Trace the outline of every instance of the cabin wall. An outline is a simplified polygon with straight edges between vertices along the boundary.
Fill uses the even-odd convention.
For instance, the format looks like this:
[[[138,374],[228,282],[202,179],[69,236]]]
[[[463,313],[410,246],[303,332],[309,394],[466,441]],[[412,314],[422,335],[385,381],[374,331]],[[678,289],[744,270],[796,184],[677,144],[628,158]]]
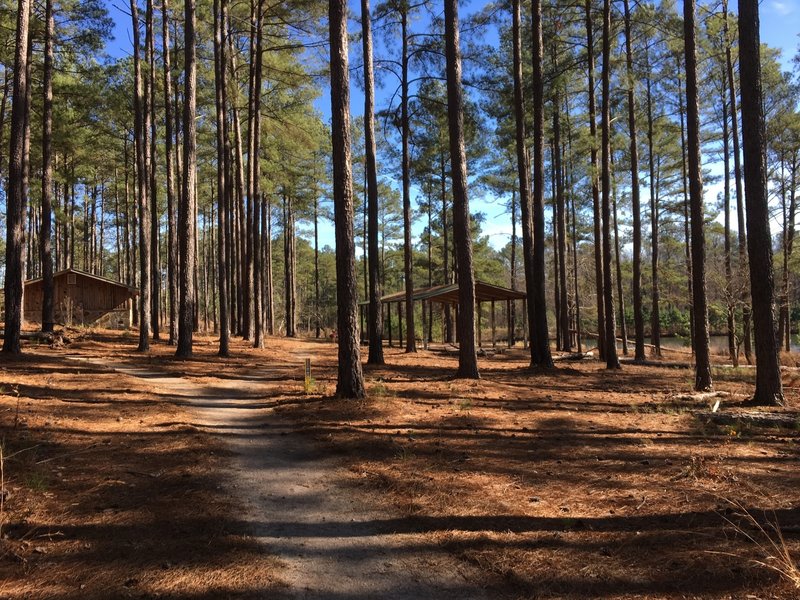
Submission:
[[[65,274],[54,279],[55,307],[55,320],[60,325],[95,325],[123,329],[131,327],[131,295],[127,289],[108,283],[101,282],[78,274]],[[43,291],[41,281],[29,283],[25,285],[24,308],[26,317],[29,322],[41,322]],[[70,283],[70,275],[75,276]]]

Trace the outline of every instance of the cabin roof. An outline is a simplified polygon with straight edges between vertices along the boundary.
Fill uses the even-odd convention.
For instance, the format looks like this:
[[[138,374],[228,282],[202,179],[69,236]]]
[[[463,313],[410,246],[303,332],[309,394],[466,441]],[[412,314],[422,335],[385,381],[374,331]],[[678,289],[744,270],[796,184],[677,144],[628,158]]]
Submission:
[[[53,274],[54,279],[62,277],[69,274],[73,274],[93,280],[97,282],[121,288],[126,290],[133,295],[138,295],[139,291],[137,288],[128,285],[111,279],[72,268],[69,268],[55,273]],[[26,280],[24,283],[26,286],[42,282],[43,277]]]

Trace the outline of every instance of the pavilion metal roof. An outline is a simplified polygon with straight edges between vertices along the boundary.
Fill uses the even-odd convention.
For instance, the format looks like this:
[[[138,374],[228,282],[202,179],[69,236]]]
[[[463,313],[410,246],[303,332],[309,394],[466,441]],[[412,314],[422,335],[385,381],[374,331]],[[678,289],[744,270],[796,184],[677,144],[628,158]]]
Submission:
[[[459,283],[413,289],[412,297],[414,301],[428,301],[454,305],[458,303]],[[475,287],[476,302],[500,301],[524,299],[527,297],[525,292],[491,284],[476,280]],[[381,303],[386,304],[406,301],[406,291],[402,291],[381,297]],[[367,306],[367,301],[359,303]]]

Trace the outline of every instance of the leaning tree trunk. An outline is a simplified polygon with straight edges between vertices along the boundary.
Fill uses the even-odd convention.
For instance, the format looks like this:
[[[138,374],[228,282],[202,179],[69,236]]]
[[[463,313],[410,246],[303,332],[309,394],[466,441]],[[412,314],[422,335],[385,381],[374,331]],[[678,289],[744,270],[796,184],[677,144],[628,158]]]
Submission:
[[[329,6],[331,89],[331,118],[334,212],[336,248],[338,365],[336,397],[358,399],[366,396],[361,363],[358,333],[358,315],[355,262],[353,201],[353,189],[351,163],[350,96],[348,59],[347,0],[330,0]]]
[[[611,0],[604,0],[603,32],[602,111],[602,168],[601,172],[603,235],[603,277],[605,320],[606,365],[608,369],[619,369],[620,365],[616,345],[616,327],[614,310],[611,242],[611,159],[610,136],[610,74]]]
[[[374,91],[373,48],[369,0],[361,0],[362,39],[364,62],[365,100],[364,117],[365,143],[367,177],[368,227],[367,231],[368,245],[368,330],[369,347],[368,364],[375,365],[384,365],[382,339],[383,335],[382,314],[380,298],[381,292],[379,277],[378,234],[379,222],[375,135],[374,128]],[[319,337],[319,318],[317,314],[317,337]],[[317,283],[317,297],[318,301],[318,280]]]
[[[196,162],[196,59],[195,36],[195,0],[185,0],[185,82],[183,124],[183,183],[179,214],[179,226],[178,230],[180,261],[179,327],[176,357],[189,357],[192,353],[194,316],[196,299],[194,283],[196,222],[195,216]]]
[[[774,280],[767,186],[766,156],[767,148],[760,59],[759,10],[757,0],[739,0],[739,25],[744,175],[747,221],[747,230],[756,357],[756,388],[753,402],[758,404],[783,405],[783,394],[774,319]]]
[[[148,182],[146,154],[146,125],[145,112],[146,108],[141,69],[139,24],[137,0],[130,0],[133,30],[134,60],[134,117],[137,191],[139,240],[140,287],[139,310],[139,338],[138,351],[149,351],[149,339],[151,319],[151,280],[150,243],[150,208],[147,191]]]
[[[29,0],[18,0],[18,8],[15,53],[14,81],[13,88],[8,186],[7,193],[5,299],[5,322],[3,352],[18,354],[21,350],[20,342],[22,315],[25,240],[24,231],[27,197],[24,181],[25,165],[28,159],[25,153],[25,128],[26,116],[30,110],[28,88],[28,53],[29,23],[31,4]]]
[[[630,156],[631,190],[633,221],[633,280],[632,284],[635,340],[634,361],[643,362],[646,358],[644,336],[643,304],[641,286],[641,257],[642,233],[638,148],[636,124],[636,114],[630,15],[629,0],[624,0],[625,28],[626,66],[628,81],[627,99],[628,103],[628,121],[630,140]]]
[[[546,302],[545,229],[544,204],[544,162],[543,153],[544,115],[544,92],[542,68],[543,56],[542,29],[542,11],[541,0],[533,0],[532,5],[533,116],[533,132],[534,142],[533,165],[533,212],[532,216],[533,226],[533,260],[534,296],[528,300],[534,303],[535,337],[530,340],[535,347],[534,353],[536,365],[548,369],[554,367],[550,349]]]
[[[43,88],[42,171],[42,195],[40,240],[40,257],[42,269],[42,288],[43,292],[42,315],[42,332],[52,332],[54,328],[54,299],[53,262],[51,245],[52,225],[53,166],[52,155],[53,76],[53,63],[54,59],[53,44],[54,29],[53,0],[46,0],[45,11],[45,40]]]
[[[695,34],[695,0],[684,0],[684,43],[686,74],[687,142],[689,191],[690,195],[692,263],[693,267],[693,303],[696,370],[695,387],[697,391],[712,389],[712,380],[710,366],[709,333],[705,269],[705,246],[703,188],[701,166],[699,104],[697,80],[697,64]]]
[[[461,73],[460,39],[458,25],[458,0],[445,0],[445,31],[447,96],[453,202],[453,237],[456,250],[459,285],[458,298],[459,317],[457,325],[459,337],[459,366],[455,377],[479,379],[475,341],[475,281],[473,267],[472,241],[470,232],[466,158],[464,140],[464,106]]]

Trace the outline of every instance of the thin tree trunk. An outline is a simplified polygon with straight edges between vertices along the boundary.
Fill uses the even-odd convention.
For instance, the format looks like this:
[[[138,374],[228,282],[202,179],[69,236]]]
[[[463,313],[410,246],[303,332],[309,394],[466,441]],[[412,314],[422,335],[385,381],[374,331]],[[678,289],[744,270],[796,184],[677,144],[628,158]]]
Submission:
[[[559,327],[561,339],[560,349],[567,352],[572,351],[569,321],[569,306],[567,282],[567,264],[566,260],[567,250],[566,208],[564,186],[564,175],[562,153],[560,103],[559,96],[563,91],[558,87],[554,85],[553,108],[553,169],[555,173],[555,194],[557,241],[556,249],[558,272],[559,306]],[[559,71],[557,50],[555,40],[552,47],[553,67],[555,72]],[[557,26],[553,39],[557,39],[559,34]]]
[[[729,35],[729,28],[727,10],[727,0],[723,0],[722,5],[726,43],[726,63],[728,78],[728,89],[730,100],[731,122],[731,132],[733,144],[734,166],[734,177],[737,205],[738,253],[738,271],[743,279],[741,286],[741,294],[743,329],[743,349],[748,364],[752,364],[751,333],[751,316],[750,299],[747,292],[748,285],[747,274],[747,251],[748,245],[745,218],[745,193],[742,187],[742,172],[740,146],[740,138],[737,111],[736,89],[731,48],[732,42]]]
[[[544,115],[544,90],[542,69],[543,55],[542,30],[542,11],[541,0],[532,0],[532,51],[533,73],[533,135],[534,141],[533,166],[532,215],[533,259],[532,270],[534,294],[528,298],[528,303],[534,305],[532,313],[534,324],[531,328],[532,355],[535,365],[546,369],[553,368],[553,363],[550,349],[546,302],[545,229],[544,202],[544,162],[543,153]]]
[[[594,236],[594,252],[598,335],[598,353],[601,360],[605,359],[605,316],[603,283],[604,279],[603,270],[603,263],[602,218],[600,208],[600,194],[597,177],[598,170],[595,86],[594,72],[595,68],[593,24],[592,13],[592,0],[585,0],[585,22],[587,42],[588,76],[588,112],[590,128],[590,173],[592,189]]]
[[[700,148],[700,131],[695,34],[695,0],[684,0],[684,40],[686,73],[688,172],[690,194],[693,279],[693,303],[696,365],[695,389],[699,391],[712,389],[712,381],[710,363],[708,314],[706,292],[703,189]]]
[[[178,263],[177,230],[176,191],[175,183],[173,138],[174,140],[173,123],[174,118],[170,96],[170,90],[172,89],[169,29],[169,0],[162,0],[162,41],[165,120],[165,146],[166,184],[168,223],[168,265],[169,345],[175,345],[178,327],[177,320],[178,273],[176,268]],[[217,168],[223,168],[220,160]]]
[[[227,0],[214,0],[214,52],[217,164],[218,214],[218,245],[217,249],[218,271],[217,281],[219,296],[219,356],[229,356],[230,334],[228,299],[227,248],[228,244],[227,229],[227,218],[229,191],[229,181],[226,176],[227,161],[225,155],[225,149],[227,134],[225,82],[226,76],[226,62],[224,37],[223,16]],[[170,152],[168,144],[167,149],[168,199],[171,197]],[[172,302],[172,286],[173,268],[170,269],[171,323],[174,310]],[[165,89],[169,90],[168,79],[168,69],[165,63]],[[166,21],[167,9],[165,0],[164,7],[165,31],[167,31]],[[171,131],[168,125],[166,139],[170,139]],[[164,39],[165,57],[168,40]],[[169,112],[166,123],[170,122]],[[169,231],[173,232],[172,223]]]
[[[610,78],[611,66],[610,62],[611,12],[610,0],[604,0],[603,35],[602,106],[602,169],[601,173],[603,234],[603,278],[605,318],[606,366],[610,369],[616,369],[620,368],[616,345],[616,330],[613,293],[611,242],[611,159],[610,136]]]
[[[651,253],[651,273],[652,279],[651,302],[651,342],[655,356],[661,356],[660,327],[660,317],[659,265],[659,204],[656,183],[654,137],[654,125],[651,76],[648,72],[646,83],[647,112],[648,132],[648,149],[650,196]],[[649,69],[649,53],[647,63]]]
[[[767,146],[761,74],[758,0],[739,0],[739,24],[744,176],[747,217],[747,230],[756,357],[756,386],[753,403],[765,405],[782,405],[784,401],[778,353],[778,342],[775,337],[773,261],[769,217],[766,162]]]
[[[736,339],[735,316],[735,306],[733,292],[733,279],[731,259],[730,196],[730,141],[728,121],[728,105],[726,95],[727,74],[724,70],[722,75],[723,87],[721,102],[723,111],[723,148],[724,182],[723,206],[724,218],[724,257],[725,279],[725,295],[727,314],[727,324],[728,354],[734,366],[738,366],[738,357]]]
[[[185,84],[183,122],[183,186],[178,218],[179,225],[178,232],[180,263],[179,324],[176,356],[185,358],[192,354],[194,322],[196,305],[195,284],[195,252],[196,230],[195,210],[196,206],[196,72],[195,27],[195,0],[185,0]]]
[[[150,216],[150,207],[148,202],[147,187],[148,183],[146,157],[146,123],[145,114],[146,108],[141,70],[139,22],[137,0],[130,0],[133,29],[134,59],[134,83],[135,89],[134,104],[136,147],[136,160],[137,198],[139,213],[138,223],[139,235],[140,292],[139,305],[139,351],[148,351],[151,320],[151,287],[150,234],[149,226]]]
[[[157,160],[156,149],[157,126],[155,104],[156,92],[155,45],[154,19],[153,0],[147,0],[146,11],[146,55],[149,73],[147,80],[148,105],[149,134],[148,167],[149,189],[151,208],[151,249],[150,253],[152,280],[151,300],[152,304],[151,313],[153,340],[160,340],[160,312],[161,280],[159,242],[160,218],[158,207],[158,189],[156,183]]]
[[[43,298],[41,319],[43,332],[53,332],[55,317],[54,302],[53,262],[51,245],[52,227],[53,162],[52,157],[53,71],[54,52],[53,45],[55,22],[53,12],[53,0],[45,0],[45,40],[43,86],[42,172],[42,212],[40,238],[40,255],[43,281],[42,282]]]
[[[678,91],[681,145],[681,181],[683,200],[684,226],[684,247],[687,276],[687,288],[689,299],[690,343],[693,353],[695,345],[694,329],[693,296],[691,245],[691,239],[689,210],[689,196],[687,178],[686,138],[685,129],[685,112],[681,80],[680,75],[677,79]],[[680,57],[677,56],[677,68],[679,72],[681,67]]]
[[[631,191],[633,223],[632,227],[633,241],[633,280],[632,284],[635,340],[634,361],[643,362],[646,358],[645,352],[643,306],[641,286],[641,259],[642,231],[638,149],[636,119],[635,88],[633,66],[631,23],[629,4],[629,0],[624,0],[626,61],[626,69],[628,80],[627,102],[628,106],[628,123],[630,139],[629,151],[630,155]]]
[[[401,116],[402,138],[402,185],[403,189],[404,255],[404,270],[406,321],[406,353],[416,352],[413,289],[413,253],[411,223],[410,172],[410,161],[409,138],[410,132],[408,110],[409,95],[408,66],[409,61],[407,24],[408,20],[408,7],[404,4],[401,13],[402,54],[401,63]]]
[[[260,117],[263,61],[263,40],[264,0],[258,0],[253,91],[254,95],[253,102],[252,136],[251,179],[253,213],[252,220],[252,242],[253,286],[252,291],[253,295],[254,337],[253,347],[258,348],[264,348],[264,341],[263,313],[261,309],[261,283],[262,273],[259,224],[261,194],[260,189],[260,129],[261,121]]]
[[[381,288],[379,278],[378,219],[379,203],[377,186],[376,145],[374,127],[374,85],[372,32],[369,0],[361,0],[362,43],[363,47],[365,92],[364,123],[367,179],[368,227],[366,234],[368,239],[368,299],[369,303],[367,328],[369,342],[368,365],[384,365],[383,346],[383,328],[381,304]],[[317,277],[316,281],[317,323],[317,337],[319,337],[319,294]],[[316,203],[315,205],[315,250],[317,241]]]

